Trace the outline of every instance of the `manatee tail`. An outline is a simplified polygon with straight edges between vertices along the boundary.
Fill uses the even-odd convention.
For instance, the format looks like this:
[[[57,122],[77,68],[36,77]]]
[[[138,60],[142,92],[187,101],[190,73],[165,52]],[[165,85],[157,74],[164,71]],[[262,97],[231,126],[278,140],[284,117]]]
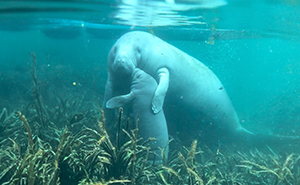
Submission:
[[[284,145],[282,144],[291,145],[295,144],[299,145],[300,143],[300,137],[298,136],[286,136],[274,135],[270,135],[256,134],[255,137],[256,137],[255,140],[257,143],[262,143],[262,142],[269,145]]]
[[[268,146],[270,146],[274,148],[288,148],[292,150],[294,149],[295,151],[295,146],[300,146],[300,136],[290,136],[272,135],[256,134],[249,131],[243,128],[238,131],[236,137],[234,137],[236,141],[237,137],[241,143],[242,142],[246,146],[252,148],[250,147],[258,148]]]
[[[280,152],[295,152],[299,150],[300,142],[300,136],[288,136],[274,135],[254,134],[250,134],[246,133],[245,135],[246,137],[246,141],[248,148],[261,148],[270,147]]]

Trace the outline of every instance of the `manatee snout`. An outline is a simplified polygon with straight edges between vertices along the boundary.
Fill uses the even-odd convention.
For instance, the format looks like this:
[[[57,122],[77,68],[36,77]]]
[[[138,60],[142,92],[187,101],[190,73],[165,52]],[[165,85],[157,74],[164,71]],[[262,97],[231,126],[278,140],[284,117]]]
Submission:
[[[129,75],[132,74],[133,70],[134,70],[135,66],[130,58],[125,54],[121,54],[116,56],[112,66],[112,70],[116,73],[125,75]]]

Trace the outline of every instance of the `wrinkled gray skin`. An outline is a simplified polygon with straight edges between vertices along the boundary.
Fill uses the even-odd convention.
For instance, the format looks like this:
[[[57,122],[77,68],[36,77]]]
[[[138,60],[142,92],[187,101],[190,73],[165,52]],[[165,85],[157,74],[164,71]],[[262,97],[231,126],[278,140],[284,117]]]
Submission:
[[[110,51],[107,64],[108,74],[104,98],[104,104],[112,97],[128,93],[130,85],[130,76],[133,72],[135,68],[139,68],[153,77],[158,83],[152,102],[151,110],[155,113],[159,113],[162,109],[163,105],[170,133],[174,135],[183,130],[190,135],[195,135],[195,139],[204,129],[208,136],[215,136],[205,130],[211,131],[221,137],[225,134],[230,135],[238,133],[242,135],[246,133],[252,135],[240,125],[239,120],[225,89],[216,75],[207,67],[199,61],[180,50],[149,33],[139,31],[135,31],[124,34],[114,45]],[[108,122],[112,121],[115,117],[115,113],[104,108],[105,114]],[[170,130],[176,128],[173,133]]]
[[[130,92],[129,94],[117,96],[112,98],[106,102],[106,108],[112,109],[113,108],[126,107],[130,106],[134,118],[139,118],[138,127],[138,132],[139,136],[143,138],[143,142],[144,141],[150,138],[154,138],[157,140],[149,142],[151,150],[157,155],[150,154],[148,159],[150,163],[161,164],[163,158],[162,154],[161,149],[165,149],[165,154],[167,158],[168,154],[168,133],[166,120],[163,111],[156,114],[154,114],[151,108],[152,99],[154,95],[157,85],[156,81],[149,75],[143,71],[135,67],[131,76],[131,81]]]

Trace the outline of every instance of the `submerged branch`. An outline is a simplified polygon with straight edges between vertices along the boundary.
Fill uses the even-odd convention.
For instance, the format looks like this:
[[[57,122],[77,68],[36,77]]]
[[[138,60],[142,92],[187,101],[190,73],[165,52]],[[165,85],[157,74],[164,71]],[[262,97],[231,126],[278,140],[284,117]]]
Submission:
[[[37,67],[37,63],[36,56],[35,52],[31,52],[30,54],[32,58],[33,63],[32,65],[31,74],[33,81],[33,95],[36,99],[37,102],[36,109],[42,125],[45,126],[47,122],[47,119],[48,117],[41,100],[40,92],[39,91],[39,86],[36,71]]]

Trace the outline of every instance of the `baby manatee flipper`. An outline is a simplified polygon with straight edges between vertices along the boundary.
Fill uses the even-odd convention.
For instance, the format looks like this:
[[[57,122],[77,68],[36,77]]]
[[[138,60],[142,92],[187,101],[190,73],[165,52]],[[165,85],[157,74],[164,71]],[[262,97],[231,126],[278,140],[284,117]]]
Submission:
[[[162,110],[163,105],[165,96],[167,92],[169,85],[169,70],[166,68],[160,68],[157,72],[157,74],[159,81],[158,85],[153,98],[152,103],[152,109],[153,113],[157,114],[158,113]]]
[[[132,92],[129,93],[129,94],[117,96],[112,98],[108,100],[106,104],[106,108],[110,108],[109,109],[113,108],[117,108],[123,106],[132,101],[135,97],[134,93]]]

